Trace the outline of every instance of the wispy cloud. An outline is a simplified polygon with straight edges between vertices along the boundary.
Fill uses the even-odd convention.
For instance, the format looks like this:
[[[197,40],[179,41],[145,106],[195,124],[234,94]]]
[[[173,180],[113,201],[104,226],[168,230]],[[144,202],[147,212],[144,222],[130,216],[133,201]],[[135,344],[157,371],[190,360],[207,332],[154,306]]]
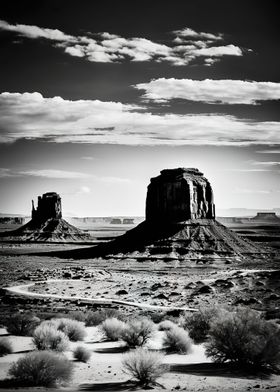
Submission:
[[[224,56],[242,56],[243,52],[239,47],[231,43],[219,42],[224,40],[224,35],[201,32],[197,32],[189,28],[174,31],[175,38],[167,44],[154,42],[143,37],[137,37],[127,38],[106,32],[96,33],[93,35],[83,35],[73,36],[56,29],[43,28],[36,26],[17,24],[13,25],[0,19],[0,30],[10,31],[16,33],[21,36],[31,39],[45,39],[50,41],[53,46],[60,48],[66,53],[71,56],[84,58],[91,62],[113,63],[128,60],[135,62],[151,61],[162,62],[168,62],[177,66],[186,65],[198,58],[207,66],[214,64],[219,59]]]
[[[45,98],[40,93],[1,93],[0,98],[0,142],[12,142],[22,138],[29,139],[41,139],[63,143],[90,143],[140,145],[247,145],[255,144],[270,145],[280,145],[279,122],[268,121],[264,122],[239,119],[233,116],[216,114],[210,115],[201,114],[197,115],[164,114],[156,115],[134,107],[116,102],[105,102],[94,100],[81,100],[73,101],[65,100],[61,97]]]
[[[258,101],[272,100],[276,100],[280,99],[280,83],[234,80],[229,79],[221,80],[215,80],[209,79],[201,80],[164,78],[152,80],[150,82],[137,84],[135,87],[140,90],[145,90],[144,99],[159,102],[166,102],[175,99],[181,99],[205,102],[211,104],[217,103],[224,104],[257,104]]]
[[[280,162],[278,161],[255,161],[251,163],[254,165],[267,166],[280,166]]]
[[[0,168],[0,178],[11,177],[42,177],[56,179],[83,179],[91,177],[90,175],[83,173],[70,171],[58,170],[49,169],[31,170],[15,170],[4,168]]]
[[[267,188],[266,190],[258,189],[252,189],[240,188],[236,188],[234,191],[234,193],[243,194],[270,194],[276,192],[278,191],[269,190]]]
[[[266,150],[262,150],[256,151],[256,153],[267,154],[280,154],[280,149],[268,149]]]

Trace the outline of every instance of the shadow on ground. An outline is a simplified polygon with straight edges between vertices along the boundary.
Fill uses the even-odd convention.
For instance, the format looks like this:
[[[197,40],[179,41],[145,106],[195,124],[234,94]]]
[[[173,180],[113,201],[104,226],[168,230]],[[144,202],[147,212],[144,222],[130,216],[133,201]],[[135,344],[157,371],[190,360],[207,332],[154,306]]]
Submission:
[[[265,379],[269,379],[272,373],[271,371],[264,369],[257,370],[252,368],[241,368],[230,364],[220,363],[200,363],[196,364],[179,364],[169,365],[169,371],[173,373],[180,373],[211,377],[211,376],[216,377],[241,378],[250,379],[258,378]]]

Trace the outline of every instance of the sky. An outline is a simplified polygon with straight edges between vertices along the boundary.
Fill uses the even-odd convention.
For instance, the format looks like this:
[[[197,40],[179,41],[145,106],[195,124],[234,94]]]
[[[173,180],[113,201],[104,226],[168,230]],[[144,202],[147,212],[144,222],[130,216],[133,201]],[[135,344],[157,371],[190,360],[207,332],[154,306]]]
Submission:
[[[206,175],[213,187],[217,212],[231,208],[252,208],[262,210],[280,207],[280,77],[279,26],[277,1],[241,1],[203,0],[143,1],[84,0],[79,3],[69,0],[28,1],[2,0],[0,15],[1,60],[0,65],[0,213],[30,214],[31,200],[46,192],[55,191],[61,195],[64,216],[91,216],[144,215],[146,191],[151,177],[157,176],[163,168],[196,167]]]

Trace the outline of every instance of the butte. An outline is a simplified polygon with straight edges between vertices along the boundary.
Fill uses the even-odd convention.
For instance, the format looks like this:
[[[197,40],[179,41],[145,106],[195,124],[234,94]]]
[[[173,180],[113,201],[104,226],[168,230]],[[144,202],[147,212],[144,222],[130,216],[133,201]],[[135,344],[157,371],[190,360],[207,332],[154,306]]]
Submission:
[[[146,219],[136,227],[112,241],[88,248],[55,253],[57,257],[81,258],[104,258],[150,260],[177,260],[181,262],[193,260],[203,263],[207,263],[217,259],[236,260],[247,256],[258,257],[266,253],[253,243],[240,237],[220,223],[215,218],[215,207],[212,187],[209,182],[199,170],[194,168],[163,169],[158,177],[152,178],[148,188],[146,202]]]
[[[32,207],[31,220],[20,228],[12,231],[1,233],[1,237],[5,237],[4,240],[31,242],[81,242],[93,240],[90,235],[70,224],[62,218],[62,211],[61,198],[56,192],[49,192],[38,197],[38,205],[36,209],[34,206],[34,202],[32,199]]]

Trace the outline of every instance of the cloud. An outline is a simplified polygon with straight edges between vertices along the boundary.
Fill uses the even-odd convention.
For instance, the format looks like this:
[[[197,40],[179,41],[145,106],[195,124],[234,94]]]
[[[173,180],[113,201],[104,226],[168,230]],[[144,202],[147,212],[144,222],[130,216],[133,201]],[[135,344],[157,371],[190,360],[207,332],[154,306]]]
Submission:
[[[245,194],[270,194],[274,192],[271,190],[258,190],[250,189],[240,188],[236,188],[234,191],[234,193]]]
[[[256,104],[260,101],[280,99],[280,83],[234,80],[229,79],[219,80],[206,79],[204,80],[180,79],[169,78],[171,79],[159,78],[146,83],[141,83],[133,86],[140,90],[145,90],[143,97],[148,100],[152,100],[158,102],[166,102],[175,99],[181,99],[204,102],[211,104],[221,103],[222,104]]]
[[[243,53],[239,47],[232,44],[222,45],[216,46],[218,42],[224,40],[222,34],[216,34],[201,32],[197,32],[189,28],[186,28],[172,32],[177,36],[172,41],[167,44],[163,43],[157,43],[143,37],[138,37],[126,38],[106,32],[95,33],[93,39],[92,35],[81,35],[75,36],[66,34],[60,30],[28,25],[18,24],[13,25],[0,19],[0,30],[9,31],[13,32],[30,39],[44,39],[49,40],[54,47],[59,48],[69,55],[75,57],[84,58],[91,62],[111,63],[124,61],[141,62],[145,61],[168,62],[177,66],[181,66],[202,58],[202,62],[207,66],[211,66],[223,56],[241,56]]]
[[[42,177],[56,179],[82,179],[91,177],[90,175],[83,173],[70,171],[58,170],[49,169],[31,170],[15,170],[3,168],[0,168],[0,178],[11,177]]]
[[[135,145],[247,145],[255,144],[270,145],[280,145],[279,122],[241,120],[233,116],[213,114],[184,115],[176,114],[152,114],[132,105],[128,105],[117,102],[104,102],[97,100],[65,100],[61,97],[45,98],[39,93],[0,93],[0,143],[10,143],[20,139],[36,139],[61,143],[91,143]]]
[[[54,41],[74,42],[78,40],[74,36],[65,34],[57,29],[40,28],[40,27],[32,25],[28,25],[18,24],[12,25],[6,22],[7,21],[0,20],[0,29],[3,30],[15,32],[22,36],[32,39],[43,38]]]
[[[280,162],[278,161],[255,161],[251,163],[254,165],[260,165],[269,166],[273,166],[275,167],[280,166]]]
[[[256,151],[256,153],[267,154],[280,154],[280,149],[272,149],[270,150],[264,150]]]
[[[192,29],[188,28],[184,28],[184,29],[174,31],[173,33],[176,35],[176,38],[188,38],[197,39],[202,40],[200,39],[215,40],[221,40],[223,37],[223,35],[219,33],[218,34],[214,34],[202,32],[198,32]]]

